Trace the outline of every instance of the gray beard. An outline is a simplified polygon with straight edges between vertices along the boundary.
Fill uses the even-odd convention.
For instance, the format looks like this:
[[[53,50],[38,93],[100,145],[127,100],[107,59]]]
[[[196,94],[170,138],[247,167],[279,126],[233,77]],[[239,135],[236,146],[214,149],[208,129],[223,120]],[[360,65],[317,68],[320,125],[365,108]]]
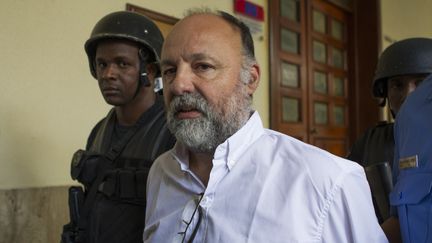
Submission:
[[[180,96],[175,96],[169,105],[167,113],[167,117],[168,127],[178,140],[186,145],[191,151],[201,153],[210,153],[214,152],[216,148],[237,131],[246,123],[250,116],[252,110],[251,105],[252,101],[250,96],[246,92],[240,83],[237,89],[232,96],[225,100],[225,102],[218,105],[221,110],[217,110],[215,106],[210,105],[200,93],[186,93]],[[202,113],[201,117],[193,119],[176,119],[175,114],[182,109],[195,109]]]

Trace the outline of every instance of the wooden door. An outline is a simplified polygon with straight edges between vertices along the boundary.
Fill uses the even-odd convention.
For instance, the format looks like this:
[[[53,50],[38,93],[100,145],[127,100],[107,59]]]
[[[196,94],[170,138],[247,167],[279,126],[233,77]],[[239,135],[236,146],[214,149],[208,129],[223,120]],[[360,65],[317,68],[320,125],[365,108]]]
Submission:
[[[327,1],[321,0],[279,0],[270,2],[271,14],[271,56],[271,124],[272,128],[327,150],[342,157],[347,154],[349,132],[348,128],[349,120],[348,88],[349,83],[348,68],[348,60],[349,48],[347,28],[350,16],[349,12]]]
[[[347,92],[349,83],[347,58],[348,50],[347,36],[348,16],[344,11],[324,1],[313,0],[308,2],[307,10],[308,22],[307,28],[308,38],[308,87],[309,119],[308,123],[309,133],[309,142],[317,146],[339,155],[345,156],[348,148],[348,116],[349,108]]]
[[[154,22],[158,27],[162,33],[165,39],[166,37],[173,27],[178,21],[179,19],[166,15],[162,13],[156,12],[152,10],[141,7],[131,4],[127,3],[126,6],[126,10],[139,13],[144,15],[154,21]]]

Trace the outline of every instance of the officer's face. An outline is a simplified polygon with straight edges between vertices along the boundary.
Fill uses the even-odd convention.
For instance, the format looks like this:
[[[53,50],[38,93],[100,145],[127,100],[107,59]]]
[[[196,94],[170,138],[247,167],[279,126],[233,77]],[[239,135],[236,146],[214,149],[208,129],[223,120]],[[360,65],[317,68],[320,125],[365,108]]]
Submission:
[[[403,76],[398,76],[388,79],[387,86],[389,104],[390,108],[395,115],[397,114],[401,106],[405,100],[409,93],[415,90],[418,85],[422,82],[426,75],[401,75]]]
[[[132,42],[124,40],[108,40],[99,43],[96,51],[95,64],[97,77],[100,89],[105,100],[108,104],[116,106],[122,106],[127,104],[133,100],[137,89],[139,74],[139,65],[140,63],[138,54],[139,48]]]

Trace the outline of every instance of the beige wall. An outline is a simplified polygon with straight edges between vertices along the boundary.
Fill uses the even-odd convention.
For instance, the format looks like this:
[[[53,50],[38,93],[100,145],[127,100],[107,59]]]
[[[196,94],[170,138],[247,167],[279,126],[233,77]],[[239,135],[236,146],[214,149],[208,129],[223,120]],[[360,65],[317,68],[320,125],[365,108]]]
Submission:
[[[432,16],[430,13],[430,9],[432,9],[432,0],[381,0],[381,17],[382,39],[382,51],[393,42],[412,37],[425,37],[432,38]],[[381,120],[394,120],[387,105],[386,107],[381,109],[380,114]]]
[[[105,115],[109,108],[104,102],[99,92],[96,82],[89,73],[87,59],[83,49],[83,45],[96,22],[107,13],[125,9],[126,1],[110,0],[79,0],[73,1],[51,0],[27,1],[1,0],[0,5],[0,124],[0,189],[35,187],[65,185],[73,183],[69,175],[69,167],[71,156],[75,150],[84,146],[89,132],[95,123]],[[144,0],[127,2],[175,17],[181,17],[186,8],[205,6],[232,12],[233,0]],[[257,58],[260,62],[262,74],[261,84],[255,96],[255,106],[264,119],[264,124],[268,126],[269,115],[268,58],[268,43],[267,24],[262,23],[264,40],[255,37]],[[254,2],[266,8],[267,0],[254,0]]]
[[[51,0],[27,1],[1,0],[0,5],[0,85],[0,189],[66,185],[72,183],[69,176],[69,163],[72,153],[77,149],[83,147],[90,129],[109,109],[100,96],[95,80],[90,76],[83,45],[96,21],[109,12],[125,9],[126,1],[110,0],[79,0],[73,1]],[[428,12],[432,7],[432,0],[381,0],[383,48],[387,46],[390,40],[397,40],[414,36],[425,36],[432,37],[432,16]],[[127,2],[175,17],[181,17],[185,9],[192,7],[206,6],[232,12],[233,0],[184,0],[180,1],[170,0],[136,0]],[[261,85],[256,94],[254,103],[263,118],[265,126],[269,125],[268,32],[267,22],[262,24],[263,30],[263,39],[255,37],[257,57],[262,67]],[[250,0],[264,7],[267,17],[267,0]]]
[[[382,43],[383,49],[394,41],[412,37],[425,37],[432,38],[432,15],[429,13],[432,8],[432,0],[381,0]]]

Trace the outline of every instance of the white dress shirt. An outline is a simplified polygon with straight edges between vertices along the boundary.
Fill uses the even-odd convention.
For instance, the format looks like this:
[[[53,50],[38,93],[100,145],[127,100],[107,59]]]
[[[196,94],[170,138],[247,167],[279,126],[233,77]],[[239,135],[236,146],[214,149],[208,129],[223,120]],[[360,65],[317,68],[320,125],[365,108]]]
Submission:
[[[185,231],[186,225],[183,221],[192,215],[199,194],[204,193],[199,205],[201,213],[196,213],[191,225],[186,234],[186,240],[194,229],[198,228],[194,242],[214,242],[233,243],[252,242],[256,243],[279,242],[324,242],[335,243],[356,242],[363,243],[388,242],[376,219],[369,188],[363,169],[357,164],[339,157],[278,132],[263,128],[259,115],[256,111],[244,126],[216,149],[213,160],[213,164],[207,188],[188,167],[188,151],[179,141],[172,150],[165,153],[158,158],[151,169],[147,186],[147,206],[144,242],[164,243],[169,242],[181,242],[183,237],[179,232]],[[198,218],[202,219],[197,227]]]

